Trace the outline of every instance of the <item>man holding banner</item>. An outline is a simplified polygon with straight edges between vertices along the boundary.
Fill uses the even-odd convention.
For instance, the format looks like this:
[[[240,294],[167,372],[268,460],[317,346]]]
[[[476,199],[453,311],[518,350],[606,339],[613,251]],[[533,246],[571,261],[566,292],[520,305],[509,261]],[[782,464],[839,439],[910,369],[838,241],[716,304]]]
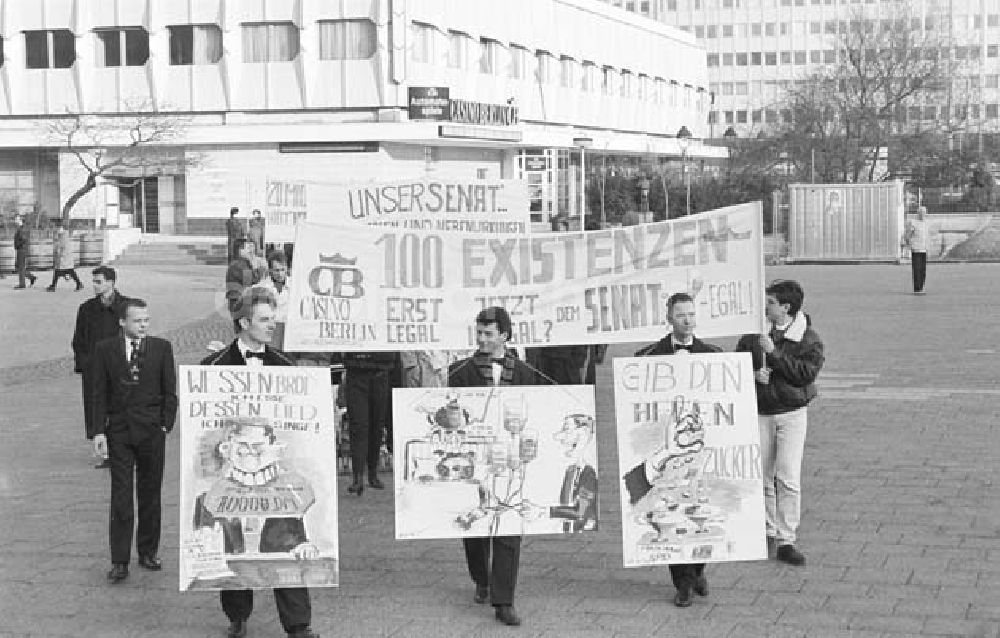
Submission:
[[[720,348],[702,341],[693,335],[696,325],[696,308],[694,300],[688,293],[674,293],[666,302],[667,320],[672,330],[660,341],[645,347],[636,352],[635,356],[673,355],[679,353],[711,353],[722,352]],[[674,598],[674,604],[679,607],[689,607],[692,603],[692,592],[702,596],[708,596],[708,583],[704,574],[705,562],[695,564],[673,564],[669,566],[672,581],[677,591]],[[631,502],[635,503],[649,491],[658,472],[656,460],[649,460],[628,474],[625,479]]]
[[[274,331],[276,302],[269,292],[260,288],[248,288],[242,295],[235,318],[240,328],[239,337],[225,349],[204,359],[200,365],[244,365],[249,367],[272,366],[295,366],[294,362],[284,353],[269,346]],[[274,595],[280,621],[289,638],[319,638],[310,628],[311,620],[311,603],[308,589],[304,587],[290,588],[274,588]],[[220,591],[221,605],[230,622],[228,633],[229,638],[243,638],[246,634],[246,623],[253,609],[253,589]],[[286,537],[295,534],[290,527],[281,534]]]
[[[475,320],[477,352],[472,356],[452,364],[449,371],[449,387],[457,387],[542,385],[536,373],[517,358],[513,351],[506,349],[512,330],[511,318],[504,308],[493,306],[480,311]],[[522,623],[513,606],[513,598],[519,564],[521,536],[495,536],[491,538],[467,538],[463,540],[469,573],[476,586],[474,599],[478,604],[490,601],[495,610],[496,619],[506,625],[516,626]]]

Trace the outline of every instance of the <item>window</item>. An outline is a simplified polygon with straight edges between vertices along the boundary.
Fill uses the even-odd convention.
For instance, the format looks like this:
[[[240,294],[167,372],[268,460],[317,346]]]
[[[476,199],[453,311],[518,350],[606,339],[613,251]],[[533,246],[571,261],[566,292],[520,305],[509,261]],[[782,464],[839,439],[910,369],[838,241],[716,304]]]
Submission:
[[[823,62],[826,64],[832,64],[836,62],[836,50],[823,50]]]
[[[576,61],[572,58],[564,55],[560,60],[560,86],[567,88],[571,88],[575,86],[576,66]]]
[[[300,49],[300,38],[299,29],[291,22],[269,22],[267,23],[244,23],[242,32],[243,48],[243,61],[249,63],[283,61],[291,61],[297,57]]]
[[[463,33],[455,31],[448,31],[449,46],[448,57],[448,65],[450,68],[461,69],[468,67],[468,62],[467,41],[469,38]]]
[[[26,214],[33,212],[35,205],[35,190],[32,170],[25,171],[0,171],[0,214],[8,216],[18,213]]]
[[[987,50],[987,57],[998,57],[1000,54],[1000,45],[988,45]]]
[[[789,30],[789,24],[784,22],[782,22],[779,26],[779,33],[783,36],[788,34]]]
[[[718,111],[710,111],[708,115],[708,123],[713,125],[718,123]]]
[[[526,74],[528,55],[528,50],[521,46],[512,44],[510,47],[510,56],[509,77],[516,79],[524,79]]]
[[[708,39],[713,39],[718,37],[718,32],[717,25],[712,24],[707,26],[706,33]]]
[[[72,67],[76,59],[74,34],[68,30],[38,30],[36,31],[24,31],[26,50],[26,69],[67,68]]]
[[[777,111],[770,109],[765,110],[765,122],[769,124],[774,124],[778,122],[778,115]]]
[[[721,95],[726,96],[730,96],[734,94],[734,87],[733,83],[729,82],[722,82],[721,85]]]
[[[986,117],[990,119],[997,119],[1000,115],[1000,109],[997,104],[987,104],[985,110]]]
[[[811,34],[820,34],[822,31],[822,23],[818,21],[813,21],[809,23],[809,29]]]
[[[792,53],[788,51],[781,51],[780,56],[781,64],[791,64],[792,60]]]
[[[222,57],[222,32],[218,25],[175,25],[168,27],[169,37],[170,65],[190,65],[213,64],[218,63]]]
[[[725,111],[724,113],[725,123],[728,124],[733,124],[734,122],[734,112],[732,111]]]
[[[765,23],[765,36],[774,36],[776,33],[776,23],[772,22],[768,22],[770,23]]]
[[[719,67],[719,53],[709,53],[706,58],[708,67]]]
[[[101,44],[97,50],[97,65],[103,67],[144,66],[149,56],[149,43],[148,32],[140,27],[129,27],[125,28],[102,28],[94,30]]]
[[[764,56],[765,60],[765,65],[772,66],[777,64],[777,52],[765,52]]]
[[[4,63],[4,48],[3,50],[4,42],[4,38],[0,36],[0,67],[2,67]]]
[[[1000,27],[1000,14],[989,14],[987,17],[987,27]]]
[[[751,52],[750,57],[750,61],[751,65],[758,66],[762,65],[762,57],[761,52]]]
[[[735,82],[734,85],[734,94],[737,95],[744,96],[748,94],[748,82]]]
[[[1000,88],[1000,76],[995,74],[985,75],[985,88],[989,89],[993,89]]]
[[[605,65],[602,69],[602,76],[601,81],[602,93],[605,95],[614,95],[616,87],[616,78],[617,74],[614,68]]]
[[[806,64],[807,58],[806,51],[794,51],[794,63],[797,65],[802,65]]]
[[[500,65],[500,57],[502,48],[499,42],[486,38],[482,38],[479,44],[480,53],[479,64],[479,72],[486,74],[496,74]]]
[[[733,25],[729,24],[725,24],[727,25],[722,25],[722,38],[729,38],[733,37]]]
[[[736,66],[748,66],[748,53],[736,53],[735,56],[735,62]]]
[[[722,58],[722,62],[723,66],[733,66],[733,53],[723,53]]]
[[[373,57],[376,49],[376,27],[373,21],[366,19],[346,19],[342,20],[318,20],[319,34],[319,59],[326,60],[369,59]]]
[[[585,61],[582,64],[579,84],[580,90],[587,92],[592,91],[596,91],[597,87],[596,77],[597,78],[596,66],[593,62]]]
[[[553,76],[553,71],[552,67],[553,61],[553,56],[546,51],[538,50],[536,53],[536,61],[537,65],[536,69],[537,81],[541,83],[546,83],[550,82]]]
[[[817,50],[813,50],[809,52],[810,59],[810,63],[816,64],[821,63],[822,57],[822,52]]]
[[[762,25],[759,23],[753,23],[751,26],[751,34],[754,36],[760,36],[762,33]]]
[[[677,0],[667,0],[667,8],[666,6],[667,11],[677,11]]]
[[[705,30],[704,26],[698,25],[694,27],[694,33],[696,38],[700,39],[704,38]]]
[[[633,97],[633,75],[631,71],[626,70],[622,70],[621,75],[620,96],[627,99]]]
[[[751,112],[751,119],[752,123],[756,124],[761,123],[763,118],[762,114],[762,110],[756,109]]]
[[[747,124],[747,110],[736,110],[736,120],[737,124]]]

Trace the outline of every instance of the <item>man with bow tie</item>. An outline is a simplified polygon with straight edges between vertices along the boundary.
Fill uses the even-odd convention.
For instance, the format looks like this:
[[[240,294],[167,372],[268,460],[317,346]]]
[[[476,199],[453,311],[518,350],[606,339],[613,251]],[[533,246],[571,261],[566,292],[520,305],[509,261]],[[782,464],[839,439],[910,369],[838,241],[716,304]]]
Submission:
[[[721,348],[704,342],[697,338],[694,333],[697,324],[696,305],[692,296],[687,293],[682,292],[673,294],[667,301],[667,320],[672,329],[662,340],[636,351],[635,356],[673,355],[686,352],[695,353],[713,353],[722,352]],[[705,597],[708,593],[708,583],[704,573],[705,563],[669,565],[671,579],[677,591],[674,598],[674,604],[679,607],[689,607],[692,603],[692,592]],[[663,472],[663,463],[647,461],[628,473],[625,477],[626,486],[630,494],[630,501],[634,504],[652,489],[652,484]]]
[[[124,301],[119,319],[121,334],[97,343],[90,361],[92,382],[91,393],[92,417],[88,423],[88,438],[93,440],[96,454],[108,457],[111,465],[111,497],[109,530],[112,567],[107,577],[114,585],[128,577],[133,531],[136,527],[133,512],[133,491],[138,511],[136,542],[139,566],[157,572],[163,567],[157,555],[160,536],[162,479],[164,463],[165,436],[173,427],[177,409],[176,376],[171,344],[164,339],[148,336],[149,316],[147,304],[141,299],[129,298]]]
[[[287,355],[269,345],[274,335],[277,301],[269,291],[259,286],[243,291],[235,316],[239,327],[238,336],[228,347],[205,358],[200,365],[244,365],[250,367],[297,365]],[[308,589],[303,587],[273,589],[280,623],[290,638],[319,638],[311,629],[311,602]],[[242,638],[247,634],[247,622],[253,608],[254,590],[220,590],[220,600],[223,610],[230,622],[227,637]],[[272,536],[287,539],[297,539],[295,545],[305,540],[301,518],[285,518],[270,523]]]
[[[489,307],[479,312],[475,320],[477,351],[472,356],[453,363],[449,369],[449,387],[471,387],[509,385],[515,386],[543,384],[538,374],[517,358],[515,352],[506,348],[512,332],[511,318],[503,307]],[[491,601],[497,620],[505,625],[518,626],[522,623],[513,606],[513,599],[519,564],[521,536],[495,536],[490,538],[464,538],[463,542],[470,575],[475,584],[474,602],[482,604]]]

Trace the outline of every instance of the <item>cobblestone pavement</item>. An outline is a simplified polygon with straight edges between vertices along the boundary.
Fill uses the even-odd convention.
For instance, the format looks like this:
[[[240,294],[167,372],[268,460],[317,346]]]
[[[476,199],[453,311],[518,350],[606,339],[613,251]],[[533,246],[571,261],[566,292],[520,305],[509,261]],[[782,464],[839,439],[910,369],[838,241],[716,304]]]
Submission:
[[[991,314],[1000,265],[931,265],[925,297],[907,295],[908,269],[891,266],[787,266],[768,269],[768,277],[799,278],[807,290],[806,305],[827,345],[828,360],[821,378],[821,395],[812,406],[804,469],[804,508],[800,542],[809,565],[796,569],[771,561],[709,566],[711,593],[687,609],[674,608],[666,569],[622,569],[610,365],[600,369],[598,400],[602,522],[600,532],[577,538],[537,537],[525,541],[516,603],[526,623],[518,630],[497,625],[489,610],[475,604],[458,541],[394,542],[391,490],[350,497],[341,489],[341,588],[313,591],[314,627],[325,636],[616,636],[807,637],[1000,636],[1000,508],[994,486],[1000,462],[999,326]],[[154,574],[135,568],[124,586],[106,585],[108,475],[95,470],[82,430],[79,383],[65,362],[72,319],[49,317],[53,308],[73,314],[80,294],[0,290],[6,353],[0,365],[0,636],[224,636],[226,623],[214,594],[177,592],[178,440],[170,436],[164,491],[163,573]],[[181,363],[196,362],[207,340],[228,337],[228,320],[214,311],[215,287],[222,269],[144,271],[123,272],[123,291],[148,297],[158,332],[174,340]],[[271,594],[260,594],[250,624],[251,637],[280,635]],[[624,356],[635,348],[617,345],[610,353]]]

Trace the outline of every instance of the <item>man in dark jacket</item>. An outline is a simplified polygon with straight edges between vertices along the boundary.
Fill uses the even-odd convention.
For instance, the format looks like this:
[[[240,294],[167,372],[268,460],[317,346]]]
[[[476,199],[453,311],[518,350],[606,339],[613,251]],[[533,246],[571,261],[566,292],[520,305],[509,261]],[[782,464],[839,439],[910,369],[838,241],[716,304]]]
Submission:
[[[378,467],[383,434],[389,423],[391,407],[391,378],[393,370],[398,367],[398,355],[394,352],[359,352],[344,354],[345,378],[344,385],[352,458],[353,482],[348,488],[349,493],[361,496],[363,492],[366,467],[368,484],[375,489],[383,490],[385,486],[378,476]],[[391,438],[391,430],[387,433]]]
[[[81,375],[83,391],[85,433],[92,431],[92,403],[90,393],[90,359],[95,345],[100,341],[117,335],[120,331],[119,318],[123,313],[123,309],[126,298],[116,290],[116,270],[107,266],[100,266],[92,271],[95,296],[82,303],[78,310],[72,344],[74,355],[74,372]],[[97,468],[110,468],[110,462],[106,459]]]
[[[27,265],[29,249],[29,232],[24,226],[22,217],[18,214],[14,219],[16,228],[14,240],[15,256],[15,269],[19,277],[19,284],[13,288],[18,289],[25,289],[25,278],[30,279],[30,285],[33,286],[37,277],[30,272]]]
[[[667,319],[672,329],[662,340],[636,351],[635,356],[673,355],[679,352],[702,353],[712,353],[721,352],[721,348],[701,341],[694,334],[696,326],[696,306],[693,298],[688,293],[676,293],[667,300]],[[675,605],[679,607],[689,607],[692,603],[692,592],[702,596],[708,596],[708,586],[707,579],[704,575],[705,563],[669,565],[672,581],[677,591],[674,598]],[[643,497],[652,487],[652,478],[656,478],[655,467],[664,467],[661,464],[643,464],[641,472],[635,469],[626,476],[626,484],[633,504]],[[647,465],[651,471],[645,471]],[[654,476],[648,477],[651,472]]]
[[[91,359],[93,418],[88,436],[94,443],[95,452],[111,460],[111,499],[109,531],[112,566],[107,578],[114,584],[127,578],[134,529],[139,566],[157,572],[163,567],[157,555],[161,528],[161,493],[166,435],[173,429],[177,409],[176,378],[172,348],[169,341],[148,335],[149,315],[146,303],[140,299],[129,299],[124,302],[120,322],[122,334],[99,342],[95,347]],[[139,512],[136,530],[134,508]]]
[[[506,347],[512,331],[510,316],[504,308],[491,307],[480,311],[475,320],[477,352],[472,356],[454,363],[449,368],[449,387],[471,387],[505,385],[541,385],[538,375]],[[521,536],[495,536],[491,538],[467,538],[463,540],[469,573],[476,586],[474,599],[478,604],[490,601],[495,610],[496,619],[506,625],[518,626],[522,622],[512,606],[517,577],[521,540]]]
[[[291,366],[296,365],[286,354],[269,346],[274,333],[276,306],[276,301],[269,292],[260,288],[249,288],[242,294],[236,319],[240,323],[239,336],[228,347],[204,359],[200,365]],[[278,588],[273,589],[280,622],[289,638],[319,638],[311,629],[311,603],[308,589],[304,587]],[[253,608],[253,590],[220,590],[221,605],[230,622],[228,633],[229,638],[243,638],[247,632],[246,624]],[[286,521],[283,527],[275,528],[279,534],[287,534],[298,529],[294,524]],[[301,537],[304,541],[304,529]]]
[[[772,327],[768,335],[749,334],[740,339],[736,351],[751,351],[754,364],[759,420],[768,541],[777,546],[777,559],[792,565],[804,565],[805,557],[795,547],[797,529],[800,521],[801,497],[800,486],[801,468],[807,429],[807,405],[816,395],[815,381],[825,361],[823,344],[819,336],[810,326],[810,319],[801,309],[804,297],[803,289],[796,281],[787,280],[773,283],[766,290],[766,316]]]
[[[255,250],[253,242],[245,237],[235,241],[235,248],[237,255],[229,264],[226,275],[226,296],[234,327],[234,331],[238,334],[240,330],[240,304],[245,291],[260,281],[263,276],[263,271],[255,270],[251,261]]]

